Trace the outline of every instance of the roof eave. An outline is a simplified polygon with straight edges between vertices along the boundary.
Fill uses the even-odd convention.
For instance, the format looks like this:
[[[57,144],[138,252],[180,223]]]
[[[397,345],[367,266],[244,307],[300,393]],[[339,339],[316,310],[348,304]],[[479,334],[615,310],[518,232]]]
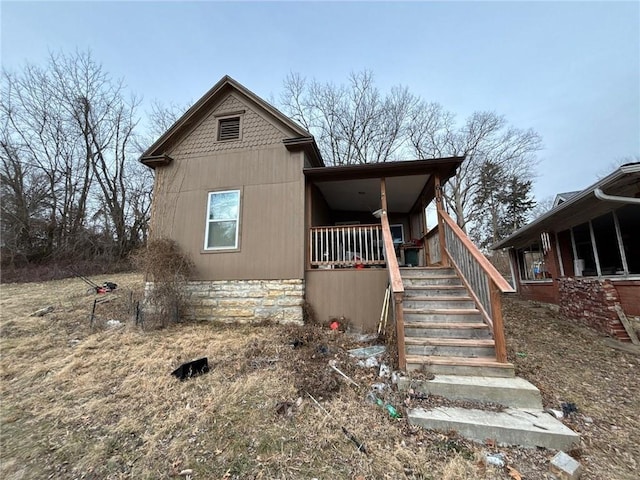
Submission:
[[[609,184],[614,182],[628,174],[640,172],[640,162],[623,165],[607,176],[556,206],[532,222],[526,225],[504,239],[490,246],[490,249],[495,250],[512,246],[515,240],[528,234],[532,236],[533,232],[529,233],[542,225],[546,221],[552,217],[580,202],[592,195],[596,189],[603,189]]]
[[[388,162],[308,168],[304,169],[304,173],[307,178],[317,181],[321,181],[356,178],[366,178],[400,176],[430,173],[437,172],[442,175],[441,182],[445,181],[455,174],[456,169],[464,161],[465,157],[445,157],[447,158],[425,159],[406,161]]]
[[[170,164],[173,160],[173,158],[166,154],[161,154],[163,155],[143,156],[140,158],[140,162],[149,167],[153,169],[157,167],[166,166]]]
[[[298,151],[302,150],[309,158],[314,167],[324,167],[325,165],[318,147],[313,136],[306,136],[304,137],[299,137],[284,139],[283,142],[288,151]]]

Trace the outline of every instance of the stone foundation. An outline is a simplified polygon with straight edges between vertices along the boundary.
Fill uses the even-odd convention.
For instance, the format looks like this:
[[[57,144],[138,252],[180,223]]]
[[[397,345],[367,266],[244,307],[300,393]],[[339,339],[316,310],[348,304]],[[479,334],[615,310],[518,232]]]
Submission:
[[[266,320],[286,324],[303,324],[304,285],[302,279],[288,279],[286,280],[240,280],[218,281],[193,281],[188,283],[186,288],[190,299],[191,308],[188,316],[196,320],[215,321],[227,323],[258,323]]]
[[[624,341],[630,341],[629,337],[621,323],[615,308],[615,304],[620,302],[617,290],[609,279],[592,279],[568,277],[559,279],[559,295],[560,313],[567,318],[578,320],[582,323],[591,327],[602,333]]]

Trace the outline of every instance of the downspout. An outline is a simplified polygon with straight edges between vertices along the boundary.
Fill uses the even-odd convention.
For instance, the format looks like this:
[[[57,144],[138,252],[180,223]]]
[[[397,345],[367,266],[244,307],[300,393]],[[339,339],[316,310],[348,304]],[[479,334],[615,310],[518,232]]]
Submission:
[[[640,204],[640,198],[627,197],[619,196],[614,196],[605,194],[599,187],[594,190],[594,194],[599,200],[606,201],[618,202],[628,204]]]

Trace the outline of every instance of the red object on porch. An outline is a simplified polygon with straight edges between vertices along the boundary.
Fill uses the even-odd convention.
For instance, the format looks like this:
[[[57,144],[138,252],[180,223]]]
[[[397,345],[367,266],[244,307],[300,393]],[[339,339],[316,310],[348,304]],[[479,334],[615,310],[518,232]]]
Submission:
[[[335,320],[330,323],[330,329],[333,330],[337,330],[339,327],[339,322]]]

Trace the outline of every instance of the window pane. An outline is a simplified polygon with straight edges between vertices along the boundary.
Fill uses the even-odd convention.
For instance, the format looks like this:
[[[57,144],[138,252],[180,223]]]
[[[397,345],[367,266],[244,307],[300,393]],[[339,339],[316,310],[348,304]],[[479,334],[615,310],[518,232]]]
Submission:
[[[236,248],[236,237],[237,221],[223,221],[221,222],[211,222],[209,226],[209,235],[207,241],[207,248]]]
[[[602,275],[608,275],[623,274],[622,263],[612,212],[591,220],[592,222],[600,267]]]
[[[578,257],[577,258],[579,264],[582,259],[583,265],[582,276],[595,276],[597,273],[593,251],[590,231],[588,222],[572,228]]]
[[[518,250],[518,260],[520,268],[520,273],[521,279],[529,281],[534,280],[542,280],[549,279],[550,275],[546,267],[544,256],[540,248],[539,244],[536,243],[524,249]]]
[[[209,220],[237,220],[238,216],[239,196],[239,191],[234,191],[230,192],[210,193]]]

